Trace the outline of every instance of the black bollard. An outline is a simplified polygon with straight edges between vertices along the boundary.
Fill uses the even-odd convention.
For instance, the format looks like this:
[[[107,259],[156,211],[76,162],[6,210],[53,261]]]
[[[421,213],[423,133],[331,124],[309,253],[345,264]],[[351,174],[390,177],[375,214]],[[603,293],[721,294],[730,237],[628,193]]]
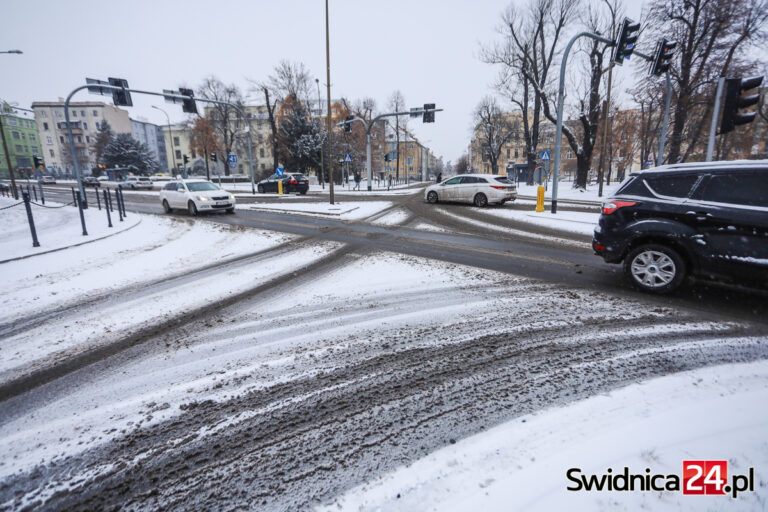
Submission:
[[[74,188],[73,186],[71,189],[73,201],[73,206],[77,208],[77,201]]]
[[[101,210],[100,198],[99,197],[98,190],[94,189],[95,194],[97,203],[98,210]]]
[[[107,208],[112,212],[114,212],[114,209],[112,201],[111,192],[108,188],[104,191],[106,192],[106,196],[105,203],[108,204]]]
[[[24,201],[31,233],[33,242],[33,247],[39,247],[40,245],[37,236],[31,209],[30,202],[30,198],[28,193],[22,193],[23,201]]]
[[[120,203],[122,210],[122,215],[124,218],[128,218],[127,217],[125,206],[124,196],[122,186],[119,186],[120,198]]]
[[[34,193],[35,200],[36,202],[38,201],[37,192],[36,188],[34,187],[32,187],[32,189]]]
[[[79,190],[76,197],[77,203],[77,204],[79,211],[80,219],[83,232],[83,236],[87,236],[88,235],[85,222],[83,210],[83,201],[81,200],[81,196]]]
[[[105,209],[107,214],[108,222],[108,227],[113,227],[111,219],[110,210],[108,204],[108,192],[109,191],[105,190],[103,191],[104,197]],[[98,197],[98,192],[97,194],[97,199]]]
[[[117,205],[117,210],[119,215],[119,219],[122,223],[123,219],[121,201],[119,191],[117,188],[115,191],[115,198]]]

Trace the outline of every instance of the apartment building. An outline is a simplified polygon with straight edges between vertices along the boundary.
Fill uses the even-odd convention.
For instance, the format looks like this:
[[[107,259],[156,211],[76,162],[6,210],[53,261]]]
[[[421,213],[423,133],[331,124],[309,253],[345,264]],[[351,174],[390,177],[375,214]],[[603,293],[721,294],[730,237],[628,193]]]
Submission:
[[[42,150],[36,124],[32,112],[25,109],[19,109],[6,104],[0,105],[0,129],[5,140],[5,144],[0,144],[0,177],[9,178],[8,160],[13,169],[18,172],[17,177],[34,168],[33,157],[42,155]],[[4,146],[8,148],[8,155],[6,156]]]
[[[132,134],[133,132],[128,112],[114,106],[100,102],[71,102],[69,108],[70,121],[76,148],[76,156],[81,169],[87,174],[97,163],[90,149],[95,139],[98,124],[106,120],[115,134]],[[55,102],[33,102],[32,107],[44,158],[47,167],[53,171],[69,173],[75,169],[69,146],[68,133],[64,111],[64,102],[61,98]]]
[[[161,126],[150,123],[145,119],[130,119],[133,138],[146,146],[152,154],[159,165],[159,169],[169,169],[168,160],[166,152],[166,144],[163,130]]]

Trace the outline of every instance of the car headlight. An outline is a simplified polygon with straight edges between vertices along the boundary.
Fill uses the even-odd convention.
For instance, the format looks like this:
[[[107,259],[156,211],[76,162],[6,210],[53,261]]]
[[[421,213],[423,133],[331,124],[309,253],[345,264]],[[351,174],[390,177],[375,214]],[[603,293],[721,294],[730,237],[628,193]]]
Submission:
[[[235,200],[235,196],[232,194],[230,194],[229,199],[231,200]]]
[[[203,201],[209,201],[209,198],[207,197],[201,196],[197,196],[197,199]]]

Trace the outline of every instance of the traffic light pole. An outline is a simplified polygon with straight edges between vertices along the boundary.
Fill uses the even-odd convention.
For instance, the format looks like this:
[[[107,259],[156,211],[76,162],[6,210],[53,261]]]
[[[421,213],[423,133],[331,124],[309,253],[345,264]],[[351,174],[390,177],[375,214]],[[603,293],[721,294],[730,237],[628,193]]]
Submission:
[[[656,166],[663,165],[663,158],[665,147],[666,138],[668,126],[671,100],[671,80],[669,70],[665,72],[666,78],[666,92],[664,116],[660,136],[658,154],[656,160]]]
[[[367,190],[372,191],[372,179],[373,181],[372,170],[371,141],[371,130],[379,120],[384,118],[405,115],[414,115],[422,114],[428,110],[423,109],[419,109],[417,110],[402,112],[393,112],[379,115],[372,119],[370,123],[367,122],[362,118],[356,116],[352,119],[340,123],[336,126],[341,126],[354,121],[358,121],[362,123],[365,129],[366,135],[366,160],[367,182]],[[430,109],[431,112],[438,112],[443,111],[443,109]]]
[[[125,91],[130,93],[143,94],[155,96],[162,96],[167,99],[192,100],[207,103],[226,105],[230,106],[235,109],[248,126],[247,135],[249,159],[251,174],[252,193],[255,194],[255,181],[252,146],[252,140],[250,130],[250,124],[243,110],[236,105],[228,102],[201,98],[195,98],[181,94],[161,93],[121,87],[104,84],[89,84],[75,88],[66,98],[64,107],[70,151],[72,156],[77,184],[83,200],[83,208],[87,209],[87,202],[76,152],[69,114],[69,106],[71,99],[77,92],[90,87],[98,87],[99,89],[115,91]]]
[[[718,81],[714,110],[713,109],[712,118],[706,155],[706,161],[708,162],[712,161],[713,154],[718,122],[719,122],[719,116],[722,93],[725,81],[725,77],[720,77]]]
[[[555,155],[554,159],[552,201],[551,213],[555,214],[557,211],[557,202],[558,184],[561,161],[563,115],[564,103],[565,71],[569,53],[574,43],[581,37],[588,37],[605,43],[609,45],[615,45],[614,41],[590,32],[582,32],[577,34],[571,39],[566,47],[562,57],[559,82],[555,142]]]

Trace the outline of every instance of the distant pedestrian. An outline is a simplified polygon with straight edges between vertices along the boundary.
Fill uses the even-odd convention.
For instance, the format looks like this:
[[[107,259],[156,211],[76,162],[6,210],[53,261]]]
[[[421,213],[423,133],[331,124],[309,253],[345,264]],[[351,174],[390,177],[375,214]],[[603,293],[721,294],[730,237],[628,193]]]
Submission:
[[[355,171],[354,176],[355,186],[353,190],[360,190],[360,188],[361,176],[359,172]]]
[[[436,182],[439,183],[442,181],[442,173],[439,172],[437,175]]]

